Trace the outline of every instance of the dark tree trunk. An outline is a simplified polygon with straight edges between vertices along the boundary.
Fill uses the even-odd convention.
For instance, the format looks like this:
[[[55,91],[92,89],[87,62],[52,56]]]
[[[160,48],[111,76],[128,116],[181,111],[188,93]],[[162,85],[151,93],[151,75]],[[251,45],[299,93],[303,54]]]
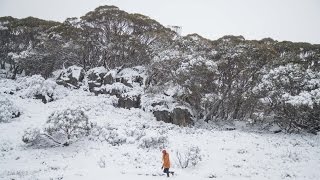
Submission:
[[[1,69],[5,69],[5,62],[3,61],[0,62],[0,67]]]

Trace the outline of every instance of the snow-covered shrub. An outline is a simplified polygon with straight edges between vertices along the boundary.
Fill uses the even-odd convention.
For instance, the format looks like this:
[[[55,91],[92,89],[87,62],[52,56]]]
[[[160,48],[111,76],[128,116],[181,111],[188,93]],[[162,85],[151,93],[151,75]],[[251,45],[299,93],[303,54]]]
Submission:
[[[146,135],[145,131],[137,128],[133,129],[127,129],[126,131],[126,135],[129,137],[133,138],[135,140],[139,140]]]
[[[51,145],[50,142],[48,142],[44,136],[42,136],[41,130],[37,128],[29,128],[25,130],[23,135],[22,137],[22,141],[27,144],[31,146],[40,146],[44,147],[45,146],[49,146]]]
[[[0,77],[0,93],[10,94],[11,95],[15,94],[15,93],[17,89],[17,82],[15,80],[9,79],[1,79]]]
[[[22,137],[22,141],[27,144],[31,144],[31,145],[36,143],[37,139],[41,138],[40,137],[40,129],[36,129],[38,128],[34,129],[28,128],[29,129],[25,130],[24,135]]]
[[[93,140],[97,140],[102,142],[105,141],[112,145],[113,146],[118,146],[127,143],[127,137],[125,132],[122,132],[117,128],[110,126],[110,124],[107,124],[103,126],[94,126],[91,130],[90,135],[90,139]]]
[[[95,141],[105,141],[105,137],[107,136],[107,131],[105,127],[94,125],[90,131],[90,134],[89,139]]]
[[[54,139],[49,135],[42,131],[41,129],[37,128],[29,128],[25,130],[23,135],[22,137],[22,141],[26,144],[30,146],[41,148],[42,147],[52,147],[56,145],[62,145]]]
[[[112,130],[112,132],[111,130],[106,138],[106,141],[112,145],[114,146],[118,146],[126,143],[127,139],[128,138],[124,135],[118,132],[118,130]]]
[[[99,161],[97,162],[100,168],[105,168],[106,166],[106,159],[105,161],[106,157],[105,156],[101,156],[103,157],[100,157]]]
[[[45,130],[45,132],[58,142],[65,145],[69,145],[72,140],[75,140],[82,136],[88,136],[91,128],[92,128],[92,124],[89,123],[88,116],[81,110],[68,108],[68,109],[63,110],[61,111],[57,111],[53,113],[49,116]]]
[[[0,152],[8,152],[14,149],[12,146],[12,143],[4,141],[5,142],[1,142],[0,145]]]
[[[200,148],[196,146],[191,146],[193,147],[190,147],[184,151],[181,152],[179,151],[176,152],[176,156],[178,164],[180,168],[186,168],[192,166],[196,166],[202,159],[201,153],[200,152]]]
[[[150,135],[152,136],[146,136],[142,138],[141,138],[139,146],[141,148],[155,148],[164,149],[162,148],[166,147],[166,145],[168,142],[168,138],[165,136],[160,135],[156,136],[154,135]]]
[[[212,173],[208,175],[208,178],[217,178],[217,175],[216,175]]]
[[[21,113],[20,112],[19,108],[15,106],[13,102],[9,99],[8,98],[3,96],[4,95],[0,95],[0,122],[9,122],[12,118],[19,117]]]
[[[60,99],[66,96],[67,95],[67,91],[63,86],[59,86],[57,83],[50,79],[45,80],[42,76],[38,75],[32,75],[34,76],[21,78],[17,80],[18,86],[18,91],[19,89],[18,95],[23,98],[36,98],[41,99],[45,103],[49,102],[53,100]]]

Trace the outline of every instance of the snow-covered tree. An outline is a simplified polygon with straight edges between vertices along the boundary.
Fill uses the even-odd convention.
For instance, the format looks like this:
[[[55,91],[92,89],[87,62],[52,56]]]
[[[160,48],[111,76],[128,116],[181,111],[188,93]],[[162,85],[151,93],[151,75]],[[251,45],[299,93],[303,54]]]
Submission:
[[[48,119],[47,124],[45,128],[45,132],[54,139],[62,144],[67,146],[72,142],[70,141],[75,140],[82,136],[88,136],[91,128],[92,128],[92,126],[89,121],[87,116],[82,110],[78,109],[71,109],[69,108],[61,111],[57,111],[51,114]]]
[[[314,133],[320,130],[320,73],[310,69],[306,69],[303,65],[299,64],[288,63],[288,64],[277,67],[265,73],[262,78],[261,82],[254,90],[257,94],[262,95],[261,101],[265,106],[265,110],[270,112],[265,115],[272,115],[277,124],[288,132],[294,132],[304,130]]]

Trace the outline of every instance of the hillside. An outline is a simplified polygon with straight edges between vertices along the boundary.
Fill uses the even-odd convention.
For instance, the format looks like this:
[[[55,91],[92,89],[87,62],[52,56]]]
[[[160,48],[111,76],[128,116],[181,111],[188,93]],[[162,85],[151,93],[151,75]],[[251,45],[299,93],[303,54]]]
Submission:
[[[71,90],[61,86],[59,99],[46,104],[37,99],[21,98],[22,94],[30,94],[34,89],[22,89],[12,95],[6,95],[15,106],[23,112],[20,117],[14,119],[7,123],[0,124],[0,179],[103,179],[107,178],[128,179],[161,179],[166,178],[161,169],[161,151],[163,147],[169,151],[172,164],[171,170],[175,171],[174,179],[235,179],[319,179],[320,149],[319,135],[308,135],[261,133],[240,130],[228,131],[223,127],[218,127],[213,124],[198,124],[198,127],[181,127],[157,121],[151,112],[146,112],[136,108],[127,109],[114,107],[116,99],[112,96],[102,95],[98,96],[82,90]],[[72,108],[82,109],[87,114],[90,121],[96,124],[89,136],[73,139],[69,146],[61,146],[44,137],[34,140],[32,144],[26,144],[22,140],[29,129],[39,129],[43,132],[47,124],[47,120],[51,113],[67,109]],[[18,86],[27,87],[20,83],[10,80],[0,80],[0,86],[2,91]],[[181,162],[185,162],[186,157],[190,162],[186,168],[179,163],[178,154],[182,155]],[[22,82],[31,82],[30,77],[28,81],[24,78]]]
[[[112,6],[101,6],[79,18],[69,18],[62,23],[46,21],[31,17],[23,19],[17,19],[10,17],[0,17],[1,26],[0,37],[0,61],[3,77],[14,79],[21,73],[27,75],[41,74],[45,78],[52,77],[54,71],[74,65],[81,67],[85,71],[98,67],[104,67],[108,72],[113,69],[130,68],[142,65],[145,69],[145,78],[141,84],[144,88],[143,94],[150,92],[163,95],[167,89],[176,89],[171,96],[176,103],[189,109],[190,118],[208,121],[243,120],[258,123],[264,123],[272,119],[279,126],[287,132],[307,131],[313,133],[319,131],[319,87],[319,69],[320,45],[313,45],[306,43],[278,42],[269,38],[258,41],[249,41],[240,36],[226,36],[214,41],[203,38],[199,35],[193,34],[182,37],[148,17],[138,14],[130,14]]]
[[[165,179],[161,169],[161,149],[167,149],[171,156],[172,168],[176,173],[175,179],[316,179],[320,179],[320,158],[320,134],[320,45],[307,43],[279,42],[270,38],[259,40],[247,40],[241,36],[225,36],[215,40],[206,39],[197,34],[182,36],[145,15],[127,13],[114,6],[101,6],[79,18],[68,18],[63,23],[43,20],[32,17],[21,19],[10,17],[0,17],[0,179],[101,179],[105,178],[136,179]]]

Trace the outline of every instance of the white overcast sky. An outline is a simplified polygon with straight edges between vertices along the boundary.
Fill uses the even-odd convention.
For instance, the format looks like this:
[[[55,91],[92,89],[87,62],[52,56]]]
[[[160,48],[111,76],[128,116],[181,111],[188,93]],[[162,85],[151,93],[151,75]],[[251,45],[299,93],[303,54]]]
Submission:
[[[320,44],[320,0],[0,0],[0,16],[11,16],[21,18],[30,16],[63,22],[68,17],[79,17],[101,5],[113,5],[117,6],[121,9],[133,13],[140,13],[155,19],[164,25],[177,25],[182,26],[182,34],[197,33],[207,38],[216,39],[226,35],[242,35],[247,39],[261,39],[266,37],[270,37],[279,41],[288,40],[298,42],[307,42]]]

